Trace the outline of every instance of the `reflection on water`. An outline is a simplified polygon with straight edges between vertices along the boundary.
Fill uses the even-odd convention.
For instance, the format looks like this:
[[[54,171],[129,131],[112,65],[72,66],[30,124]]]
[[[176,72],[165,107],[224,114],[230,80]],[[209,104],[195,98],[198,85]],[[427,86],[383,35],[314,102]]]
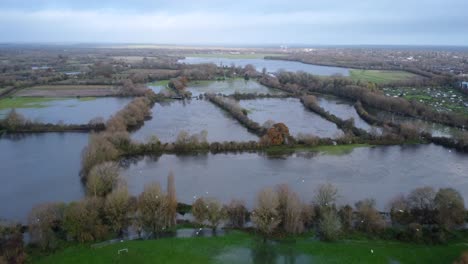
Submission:
[[[87,143],[89,136],[85,133],[45,133],[41,134],[17,134],[13,136],[0,136],[0,202],[0,219],[10,219],[24,221],[33,205],[44,202],[67,202],[80,199],[83,195],[82,185],[79,177],[80,165],[80,155],[82,150]],[[14,206],[9,202],[14,201]]]
[[[456,188],[467,200],[468,196],[468,180],[466,176],[468,155],[455,152],[442,147],[430,144],[430,145],[385,146],[370,148],[355,148],[350,154],[337,156],[324,154],[307,156],[296,154],[279,158],[255,153],[229,154],[208,154],[192,156],[163,155],[156,161],[150,158],[144,158],[122,169],[122,174],[127,181],[131,193],[138,194],[142,192],[145,183],[157,181],[165,187],[167,174],[172,170],[174,172],[179,202],[192,203],[195,197],[208,196],[216,197],[226,204],[232,199],[244,199],[249,207],[253,206],[256,193],[263,188],[283,183],[289,184],[304,201],[311,201],[314,189],[320,184],[332,183],[339,188],[340,195],[339,202],[352,204],[361,199],[374,198],[379,209],[384,210],[388,202],[397,194],[406,193],[417,187],[426,186]]]
[[[276,244],[270,242],[266,243],[255,241],[251,247],[240,247],[228,248],[215,257],[215,263],[227,263],[234,264],[238,263],[269,264],[274,263],[281,264],[292,264],[313,263],[313,257],[309,255],[300,254],[292,247]]]
[[[285,123],[292,135],[296,137],[299,133],[308,134],[312,134],[316,136],[333,138],[341,135],[342,131],[337,128],[335,124],[324,119],[318,115],[306,109],[297,98],[264,98],[266,99],[246,100],[241,100],[240,105],[249,111],[248,117],[261,125],[263,125],[266,121],[271,120]]]
[[[255,59],[241,59],[221,58],[217,58],[209,57],[211,58],[197,57],[186,57],[185,59],[179,60],[180,63],[193,64],[209,63],[213,63],[217,65],[228,66],[228,67],[232,65],[244,67],[245,65],[250,64],[254,66],[259,72],[265,67],[269,73],[274,73],[280,70],[282,70],[294,72],[301,71],[317,75],[321,75],[328,76],[332,75],[339,74],[343,76],[349,76],[349,69],[345,68],[324,66],[315,65],[292,61],[275,60]]]
[[[159,103],[155,104],[152,110],[152,119],[145,122],[144,126],[132,134],[132,138],[142,141],[146,140],[155,134],[162,142],[174,142],[181,131],[184,130],[192,134],[199,133],[205,129],[208,133],[207,138],[209,142],[220,141],[248,141],[252,140],[257,141],[258,137],[250,132],[227,114],[217,107],[209,102],[204,100],[193,99],[193,100],[174,101]]]
[[[55,100],[41,103],[45,107],[35,108],[16,108],[17,112],[22,114],[27,118],[33,121],[48,123],[54,123],[63,122],[66,124],[85,124],[95,117],[100,117],[107,119],[121,109],[132,100],[129,98],[123,98],[108,97],[104,98],[100,98],[84,101],[77,99],[73,99]],[[4,117],[11,109],[0,110],[0,119]]]

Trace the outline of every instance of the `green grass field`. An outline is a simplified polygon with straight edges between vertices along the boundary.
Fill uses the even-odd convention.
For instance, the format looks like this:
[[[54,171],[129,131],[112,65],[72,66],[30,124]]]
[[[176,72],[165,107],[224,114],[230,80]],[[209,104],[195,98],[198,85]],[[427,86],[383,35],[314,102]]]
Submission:
[[[330,145],[316,146],[306,147],[308,146],[301,147],[273,146],[266,149],[267,154],[275,155],[276,154],[280,155],[282,154],[293,153],[299,151],[307,151],[316,152],[328,155],[333,155],[337,156],[351,153],[355,148],[366,147],[372,147],[372,145],[366,144],[350,144],[346,145]]]
[[[197,53],[193,54],[186,54],[183,56],[190,57],[195,57],[216,58],[220,58],[239,59],[262,59],[267,56],[285,56],[282,54],[274,54],[265,53],[241,54],[221,53]]]
[[[46,107],[46,103],[52,101],[57,100],[61,100],[58,98],[53,98],[33,97],[12,97],[14,98],[10,98],[0,99],[0,109],[19,108],[37,108]]]
[[[397,81],[408,80],[419,76],[412,73],[401,71],[392,71],[370,70],[366,70],[350,69],[350,77],[355,81],[361,80],[359,81],[373,82],[379,84],[387,83]]]
[[[159,80],[161,81],[157,81],[149,83],[146,85],[153,86],[166,86],[168,85],[170,80]]]
[[[468,246],[464,244],[456,244],[431,246],[390,241],[372,240],[348,240],[330,243],[321,242],[307,236],[290,239],[286,242],[263,244],[257,238],[244,232],[234,231],[227,235],[209,238],[204,237],[188,238],[169,238],[157,240],[135,241],[128,241],[109,245],[98,248],[93,248],[88,245],[72,246],[48,256],[43,256],[32,253],[30,257],[33,263],[170,263],[323,263],[452,263]],[[118,250],[128,248],[128,253],[118,254]]]

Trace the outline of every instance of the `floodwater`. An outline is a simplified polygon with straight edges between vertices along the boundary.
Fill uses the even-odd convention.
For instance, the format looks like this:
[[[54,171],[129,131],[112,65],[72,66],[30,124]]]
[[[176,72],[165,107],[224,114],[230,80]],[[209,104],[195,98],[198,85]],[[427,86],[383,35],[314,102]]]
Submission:
[[[298,98],[267,98],[263,99],[249,100],[242,100],[239,102],[242,107],[248,110],[248,117],[262,126],[267,120],[272,120],[276,123],[282,122],[288,126],[291,135],[296,136],[300,133],[305,134],[312,134],[316,136],[333,138],[342,135],[342,131],[333,123],[306,109],[302,104]]]
[[[254,134],[250,132],[228,114],[208,101],[204,100],[193,99],[191,100],[180,100],[164,102],[155,104],[152,110],[152,119],[145,122],[144,126],[132,134],[132,138],[141,141],[147,141],[151,136],[155,135],[163,142],[175,142],[178,134],[183,130],[191,134],[199,133],[204,130],[208,131],[207,138],[209,142],[236,141],[248,141],[252,140],[257,141],[258,137]]]
[[[467,204],[468,192],[467,164],[468,155],[456,152],[433,144],[425,145],[391,146],[355,148],[351,153],[342,155],[330,155],[298,152],[287,156],[269,156],[260,153],[224,154],[203,154],[186,156],[164,155],[157,157],[149,157],[123,162],[127,164],[121,171],[132,194],[142,193],[145,183],[158,182],[164,187],[167,183],[166,179],[169,171],[174,171],[178,200],[185,203],[191,203],[198,197],[215,197],[226,203],[233,199],[243,199],[251,209],[257,193],[263,188],[286,183],[305,201],[312,201],[314,191],[320,184],[332,183],[338,188],[340,196],[338,202],[342,204],[353,204],[359,200],[369,198],[375,199],[377,207],[381,210],[385,210],[388,203],[392,198],[401,193],[407,193],[415,188],[424,186],[441,187],[452,187],[461,192]]]
[[[301,71],[317,75],[329,76],[338,74],[344,76],[349,76],[349,69],[345,68],[324,66],[309,64],[293,61],[276,60],[254,59],[240,59],[208,57],[185,57],[187,58],[177,61],[180,63],[192,64],[213,63],[217,65],[224,66],[231,66],[232,64],[243,67],[248,64],[253,65],[258,71],[262,71],[263,68],[266,68],[268,73],[274,73],[280,70],[283,70],[293,72]]]
[[[92,118],[101,117],[107,120],[112,115],[123,108],[133,99],[129,98],[124,98],[106,97],[104,98],[97,98],[89,100],[71,99],[64,99],[54,100],[42,103],[43,107],[35,108],[16,108],[16,111],[32,121],[35,121],[45,123],[57,123],[62,122],[65,124],[87,124]],[[0,110],[0,118],[4,118],[11,109]]]
[[[376,116],[378,119],[383,120],[391,121],[397,123],[410,123],[415,125],[419,129],[426,132],[430,133],[434,136],[441,137],[451,137],[458,136],[462,131],[462,130],[454,127],[450,127],[442,124],[426,121],[419,119],[409,117],[400,115],[385,111],[379,110],[372,108],[365,109],[371,114]]]
[[[354,123],[356,127],[363,129],[367,131],[371,131],[372,127],[359,116],[354,107],[352,103],[346,100],[337,97],[325,96],[317,96],[318,104],[327,111],[336,116],[344,120],[352,118],[354,119]]]
[[[190,82],[187,88],[187,90],[191,92],[193,96],[197,96],[201,94],[208,93],[220,93],[226,95],[231,95],[237,93],[247,93],[270,94],[284,94],[284,92],[276,89],[272,89],[262,85],[254,80],[246,80],[237,78],[235,79],[229,79],[222,81],[198,81]]]
[[[288,263],[301,264],[315,263],[313,256],[297,253],[293,246],[288,246],[277,244],[256,242],[250,247],[233,247],[223,250],[220,254],[215,257],[215,263],[236,264],[262,264],[266,263],[271,264],[284,264]]]
[[[26,221],[27,216],[33,205],[45,202],[68,202],[80,199],[84,194],[79,176],[81,151],[88,142],[88,134],[84,133],[40,133],[38,134],[19,134],[0,137],[0,183],[0,219],[9,219],[21,221]]]

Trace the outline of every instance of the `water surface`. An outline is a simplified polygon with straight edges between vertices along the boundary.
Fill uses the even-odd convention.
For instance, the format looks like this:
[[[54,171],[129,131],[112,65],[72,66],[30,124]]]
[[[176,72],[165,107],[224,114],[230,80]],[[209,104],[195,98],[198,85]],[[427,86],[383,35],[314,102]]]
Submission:
[[[296,136],[300,133],[305,134],[312,134],[316,136],[333,138],[342,135],[342,131],[337,128],[335,124],[324,119],[318,115],[306,109],[297,98],[264,98],[266,99],[246,100],[241,100],[240,105],[249,111],[248,117],[262,125],[268,120],[272,120],[276,123],[280,122],[285,123],[288,127],[291,135]]]
[[[452,187],[460,191],[468,204],[468,179],[466,175],[468,168],[468,156],[442,147],[430,144],[429,145],[395,146],[368,148],[356,148],[349,154],[337,156],[320,154],[314,155],[299,153],[284,157],[271,157],[258,153],[228,154],[202,154],[194,156],[163,155],[158,158],[147,157],[129,163],[128,167],[123,168],[122,173],[127,181],[131,193],[138,194],[142,192],[144,184],[156,181],[166,187],[166,178],[170,170],[174,171],[178,200],[185,203],[192,203],[198,196],[215,197],[226,203],[233,199],[244,199],[249,207],[253,206],[256,194],[263,188],[272,187],[277,184],[286,183],[305,201],[312,201],[314,191],[320,184],[332,183],[339,188],[339,204],[349,203],[353,205],[356,201],[367,198],[374,198],[379,209],[384,210],[387,204],[392,198],[401,193],[407,193],[415,188],[424,186],[441,187]]]
[[[80,199],[84,195],[79,175],[81,151],[88,142],[88,134],[84,133],[39,133],[0,137],[0,182],[0,219],[7,219],[25,221],[33,205],[45,202],[68,202]]]
[[[41,103],[43,107],[29,108],[16,108],[16,111],[32,121],[47,123],[57,123],[62,122],[66,124],[85,124],[95,117],[101,117],[107,120],[112,115],[123,108],[133,99],[129,98],[124,98],[107,97],[103,98],[97,98],[89,100],[72,99],[54,100]],[[5,116],[11,109],[0,110],[0,118],[4,118]]]
[[[352,103],[346,100],[337,97],[325,96],[317,96],[318,102],[321,107],[328,111],[332,114],[344,120],[352,118],[354,119],[354,123],[356,127],[369,131],[373,128],[359,116],[354,107]]]
[[[253,65],[258,71],[262,71],[263,68],[266,68],[268,73],[274,73],[280,70],[283,70],[293,72],[301,71],[317,75],[329,76],[338,74],[344,76],[349,76],[349,69],[345,68],[324,66],[301,63],[302,62],[279,60],[251,59],[240,59],[208,57],[186,57],[185,59],[179,60],[179,63],[194,64],[213,63],[219,66],[231,66],[232,64],[243,67],[248,64]]]
[[[267,87],[253,80],[246,80],[238,78],[234,79],[229,79],[222,81],[198,81],[190,82],[187,88],[187,90],[191,92],[193,96],[197,96],[201,94],[208,93],[220,93],[226,95],[231,95],[235,93],[246,93],[279,94],[283,94],[282,90],[272,89]]]
[[[144,126],[132,134],[132,138],[142,141],[148,140],[151,136],[155,135],[163,142],[175,142],[178,134],[183,130],[191,134],[199,133],[205,129],[208,133],[207,138],[209,142],[220,141],[248,141],[252,140],[257,141],[258,137],[247,130],[225,112],[208,101],[204,100],[193,99],[191,100],[181,100],[156,103],[152,110],[152,119],[145,122]]]

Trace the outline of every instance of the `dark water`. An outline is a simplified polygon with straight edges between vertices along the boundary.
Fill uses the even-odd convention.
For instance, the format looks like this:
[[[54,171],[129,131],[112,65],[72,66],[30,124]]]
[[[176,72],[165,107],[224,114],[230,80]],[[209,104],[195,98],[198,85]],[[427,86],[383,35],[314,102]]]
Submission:
[[[252,140],[257,141],[259,137],[249,132],[235,120],[226,113],[208,101],[193,99],[183,101],[179,100],[155,104],[152,110],[153,114],[152,119],[145,122],[144,126],[131,135],[135,140],[145,141],[154,134],[163,142],[174,142],[180,131],[185,130],[191,134],[200,133],[203,129],[208,132],[207,138],[209,142],[218,141],[248,141]]]
[[[131,98],[110,98],[98,98],[90,100],[69,99],[48,101],[40,104],[45,106],[44,107],[34,108],[17,108],[16,111],[22,114],[27,118],[33,121],[48,123],[57,123],[61,121],[67,124],[85,124],[95,117],[103,117],[105,120],[122,108],[131,101]],[[10,110],[6,109],[4,110],[0,110],[0,118],[3,118]]]
[[[265,98],[267,99],[247,100],[241,100],[240,105],[249,111],[248,117],[262,125],[268,120],[272,120],[276,122],[284,122],[288,127],[290,132],[293,136],[297,136],[299,133],[310,134],[321,137],[336,137],[342,134],[342,131],[337,128],[335,124],[324,119],[318,115],[306,109],[297,98]]]
[[[321,107],[340,118],[345,120],[353,117],[355,126],[359,128],[363,129],[367,131],[370,131],[372,127],[359,116],[351,102],[336,97],[326,96],[317,96],[318,102]]]
[[[199,196],[210,196],[219,198],[223,202],[228,202],[232,199],[244,199],[250,208],[258,192],[265,187],[272,187],[277,184],[286,183],[306,201],[310,201],[317,186],[324,183],[332,183],[338,187],[340,196],[339,203],[348,203],[353,204],[360,199],[375,198],[379,209],[384,209],[387,204],[395,195],[408,192],[417,187],[425,186],[442,187],[452,187],[461,192],[468,203],[468,178],[465,174],[468,170],[468,155],[459,153],[434,145],[415,145],[411,146],[395,146],[368,148],[356,148],[349,154],[338,156],[320,154],[314,155],[298,153],[285,157],[270,157],[256,153],[203,155],[189,156],[164,155],[158,158],[145,157],[123,169],[122,173],[127,181],[131,193],[138,194],[142,191],[145,183],[160,182],[165,188],[167,173],[174,171],[178,198],[181,202],[190,203]]]
[[[79,176],[81,152],[88,140],[88,135],[84,133],[46,133],[42,134],[31,134],[22,136],[8,137],[4,136],[0,138],[0,218],[25,221],[29,212],[33,205],[38,203],[60,201],[67,202],[80,199],[84,194]]]
[[[208,93],[220,93],[226,95],[231,95],[235,93],[252,93],[275,94],[282,94],[283,92],[279,90],[273,89],[266,87],[255,81],[251,80],[247,81],[243,79],[230,79],[223,81],[197,81],[189,83],[187,90],[191,92],[193,96],[197,96],[201,94]]]
[[[179,60],[180,63],[193,64],[209,63],[213,63],[217,65],[228,66],[234,65],[243,67],[248,64],[253,65],[258,71],[262,71],[263,68],[266,68],[268,73],[274,73],[280,70],[282,70],[294,72],[301,71],[317,75],[321,75],[328,76],[332,75],[339,74],[343,76],[349,76],[349,69],[345,68],[335,67],[322,66],[302,63],[293,61],[273,60],[257,59],[243,59],[221,58],[195,57],[186,57],[185,59]]]
[[[288,247],[283,245],[276,245],[274,244],[257,242],[250,247],[235,247],[227,248],[215,257],[215,263],[232,264],[287,264],[291,263],[298,264],[302,264],[315,263],[313,256],[298,253],[293,246]]]

